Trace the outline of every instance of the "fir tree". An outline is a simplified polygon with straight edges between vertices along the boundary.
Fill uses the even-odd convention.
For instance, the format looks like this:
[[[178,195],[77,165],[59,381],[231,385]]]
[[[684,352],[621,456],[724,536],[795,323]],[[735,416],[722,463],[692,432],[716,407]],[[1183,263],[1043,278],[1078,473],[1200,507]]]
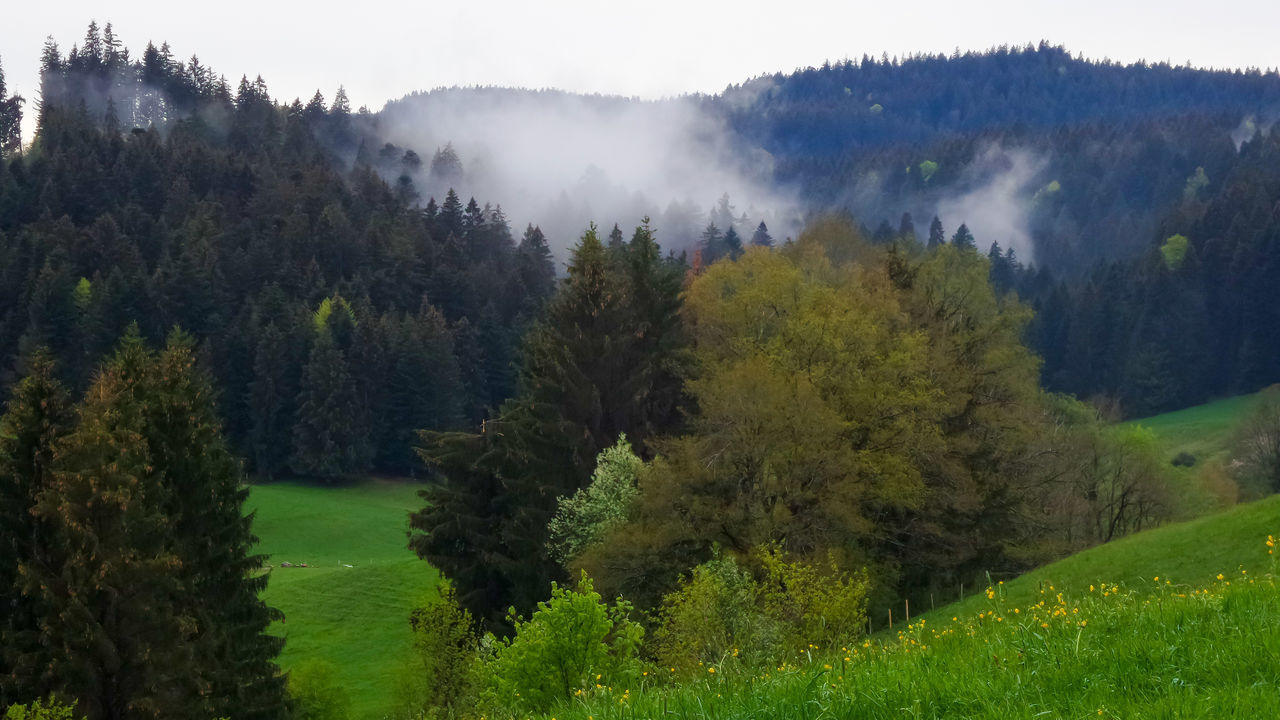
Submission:
[[[751,239],[751,245],[759,247],[773,247],[773,240],[764,221],[761,220]]]
[[[293,452],[290,465],[294,472],[331,480],[345,478],[366,469],[370,453],[364,408],[360,404],[355,380],[333,333],[326,326],[317,329],[309,361],[304,368],[297,405],[297,414],[293,430]]]
[[[0,606],[5,609],[0,626],[0,707],[53,693],[57,679],[45,674],[50,651],[41,641],[40,618],[46,610],[37,603],[38,596],[23,592],[22,571],[49,566],[54,550],[50,526],[32,513],[39,499],[52,482],[54,443],[67,432],[72,419],[68,393],[54,376],[52,359],[41,349],[28,360],[29,374],[16,387],[0,420]]]
[[[936,215],[930,224],[927,248],[932,250],[945,243],[945,235],[941,221]]]

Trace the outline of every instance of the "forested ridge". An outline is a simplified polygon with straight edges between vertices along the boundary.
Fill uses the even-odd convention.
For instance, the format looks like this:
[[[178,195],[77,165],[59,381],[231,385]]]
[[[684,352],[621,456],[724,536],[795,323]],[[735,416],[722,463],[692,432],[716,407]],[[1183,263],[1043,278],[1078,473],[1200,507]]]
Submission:
[[[344,90],[282,104],[261,77],[235,82],[153,43],[134,59],[107,24],[67,51],[46,43],[38,101],[7,97],[0,74],[0,435],[0,601],[12,609],[0,630],[0,706],[52,697],[91,719],[182,717],[322,718],[331,681],[279,672],[280,639],[265,632],[281,616],[258,597],[269,576],[243,508],[248,483],[287,476],[334,484],[377,473],[423,480],[422,507],[408,517],[407,545],[447,579],[406,621],[424,679],[398,698],[406,717],[544,712],[591,689],[641,687],[658,668],[683,681],[728,659],[760,669],[867,633],[869,613],[917,604],[1197,511],[1170,489],[1170,465],[1151,432],[1108,422],[1280,381],[1274,243],[1280,230],[1280,141],[1266,122],[1280,101],[1277,75],[1083,61],[1049,45],[962,55],[839,63],[751,81],[713,97],[687,98],[727,123],[731,149],[763,148],[776,161],[770,178],[806,200],[804,229],[779,238],[720,193],[699,236],[665,238],[661,218],[598,218],[573,238],[547,238],[536,223],[512,229],[498,198],[458,196],[472,166],[449,145],[418,149],[389,142],[383,115],[351,107]],[[1010,237],[971,231],[961,199],[1009,177]],[[1280,458],[1262,455],[1235,475],[1267,492]],[[22,112],[36,113],[36,136],[25,148],[16,132]]]

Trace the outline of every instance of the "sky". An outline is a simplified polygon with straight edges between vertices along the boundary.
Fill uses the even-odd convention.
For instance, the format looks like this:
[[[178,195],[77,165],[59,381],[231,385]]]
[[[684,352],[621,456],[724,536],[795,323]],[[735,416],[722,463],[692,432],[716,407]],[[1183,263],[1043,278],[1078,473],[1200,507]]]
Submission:
[[[194,54],[234,82],[242,75],[262,75],[277,100],[306,99],[319,88],[328,99],[342,83],[354,105],[380,109],[383,103],[412,91],[459,85],[496,85],[562,89],[654,98],[692,92],[714,93],[751,77],[845,58],[974,49],[1047,40],[1090,58],[1184,62],[1203,67],[1280,67],[1280,47],[1273,34],[1280,25],[1280,2],[1253,0],[1224,4],[1170,0],[1159,3],[1113,0],[955,2],[944,0],[863,3],[810,0],[707,2],[696,0],[451,0],[335,2],[328,0],[227,0],[209,4],[114,0],[11,1],[0,24],[0,56],[11,90],[35,101],[39,52],[48,35],[65,51],[79,42],[90,19],[113,24],[117,34],[136,56],[149,40],[168,41],[179,58]]]

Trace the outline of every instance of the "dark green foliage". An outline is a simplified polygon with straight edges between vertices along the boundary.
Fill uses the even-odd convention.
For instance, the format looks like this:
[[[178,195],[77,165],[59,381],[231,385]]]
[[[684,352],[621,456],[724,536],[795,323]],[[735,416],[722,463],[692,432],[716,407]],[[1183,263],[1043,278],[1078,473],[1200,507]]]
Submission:
[[[149,350],[134,330],[96,377],[74,422],[42,452],[39,448],[52,431],[59,403],[46,361],[38,357],[5,419],[15,442],[7,449],[9,475],[28,496],[6,504],[5,527],[26,516],[30,541],[14,546],[19,611],[6,626],[6,693],[29,697],[50,692],[79,701],[77,707],[90,718],[196,716],[283,717],[283,689],[274,661],[283,641],[263,634],[275,615],[257,598],[265,579],[260,556],[252,555],[251,519],[244,517],[240,468],[222,438],[208,378],[195,369],[191,339],[175,332],[162,354]],[[41,395],[39,416],[25,408]]]
[[[54,376],[52,361],[40,350],[28,361],[28,375],[17,385],[0,423],[0,605],[5,611],[0,630],[0,706],[43,695],[56,689],[55,679],[44,674],[49,652],[40,642],[39,619],[47,610],[38,603],[38,599],[24,592],[23,568],[40,567],[55,560],[51,525],[30,512],[53,481],[54,444],[68,431],[72,418],[68,394]]]
[[[601,243],[593,226],[574,250],[566,278],[523,344],[518,395],[484,423],[480,434],[428,434],[422,457],[438,471],[438,481],[425,491],[426,507],[412,517],[411,547],[456,582],[460,602],[489,626],[500,627],[510,604],[527,611],[542,596],[547,578],[559,577],[561,570],[547,548],[547,525],[556,511],[558,497],[572,493],[588,482],[597,454],[625,433],[644,455],[649,439],[676,426],[680,419],[687,348],[679,314],[683,266],[663,258],[647,224],[638,227],[629,243],[611,251]]]
[[[443,211],[422,213],[383,180],[413,171],[422,158],[411,149],[358,153],[358,146],[375,139],[373,117],[350,113],[340,91],[327,108],[318,93],[308,105],[277,106],[260,77],[229,87],[198,60],[177,62],[168,46],[149,45],[135,63],[102,28],[93,27],[82,44],[103,50],[68,57],[51,42],[44,51],[39,128],[32,151],[0,162],[0,397],[14,388],[22,358],[43,345],[57,358],[60,376],[74,392],[87,388],[96,363],[132,321],[154,342],[178,324],[193,334],[218,387],[220,415],[233,446],[249,459],[252,472],[269,477],[287,471],[301,403],[302,377],[313,347],[312,312],[327,298],[345,297],[352,324],[332,328],[355,390],[352,423],[320,427],[338,416],[310,417],[311,433],[350,437],[359,445],[342,471],[364,468],[397,473],[413,471],[407,433],[422,427],[450,430],[469,420],[476,422],[514,392],[513,362],[521,334],[555,286],[550,253],[539,231],[518,250],[501,209],[477,201],[446,197]],[[430,339],[409,339],[402,322],[430,303],[446,320]],[[455,366],[469,372],[461,392],[454,386]],[[426,399],[400,398],[399,393],[426,389]],[[426,343],[430,358],[411,359]],[[453,337],[468,326],[470,337]]]
[[[293,453],[289,464],[295,473],[331,480],[346,478],[365,470],[370,460],[367,410],[360,402],[357,386],[344,352],[339,346],[336,334],[327,327],[316,332],[309,360],[303,371],[299,394],[297,417],[293,430]]]

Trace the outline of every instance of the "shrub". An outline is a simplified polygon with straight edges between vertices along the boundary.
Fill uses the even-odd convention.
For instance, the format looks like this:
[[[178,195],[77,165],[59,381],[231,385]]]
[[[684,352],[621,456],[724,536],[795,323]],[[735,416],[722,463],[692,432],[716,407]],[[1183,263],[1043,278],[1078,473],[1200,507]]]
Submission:
[[[664,598],[654,636],[653,653],[661,665],[686,674],[704,665],[719,665],[731,657],[749,665],[760,665],[813,645],[824,646],[850,642],[865,630],[867,597],[870,584],[864,571],[854,574],[842,571],[831,557],[825,566],[787,558],[778,545],[758,547],[749,557],[747,568],[730,558],[716,558],[695,568],[679,589]]]
[[[484,661],[491,699],[504,706],[522,706],[538,711],[545,710],[558,701],[569,699],[575,692],[598,684],[616,687],[630,687],[638,681],[641,674],[638,652],[644,633],[643,627],[629,619],[632,605],[619,598],[612,607],[604,603],[584,572],[575,591],[552,584],[552,599],[541,603],[528,620],[511,616],[516,633],[512,639],[499,643],[491,660]]]
[[[762,581],[761,597],[767,615],[780,623],[787,633],[783,641],[789,650],[802,649],[811,644],[826,647],[841,642],[848,642],[862,634],[867,622],[866,607],[870,584],[865,570],[852,574],[841,570],[832,555],[828,555],[826,566],[786,559],[780,547],[775,544],[757,549],[753,559],[761,567]]]
[[[637,484],[645,463],[633,452],[626,435],[622,434],[615,445],[602,451],[597,457],[597,466],[589,484],[571,496],[560,498],[557,513],[548,526],[552,555],[562,563],[568,563],[586,548],[599,541],[610,530],[623,522],[634,499],[638,493]]]
[[[412,683],[416,698],[405,698],[405,704],[417,707],[409,708],[419,714],[440,710],[451,713],[466,702],[473,690],[474,667],[477,659],[478,638],[474,621],[469,612],[459,606],[453,584],[443,579],[437,589],[437,594],[422,606],[413,610],[409,620],[415,649],[421,662],[420,683]]]
[[[65,705],[52,698],[45,700],[37,700],[29,705],[13,705],[8,708],[4,716],[4,720],[75,720],[74,705]]]
[[[658,615],[658,625],[654,632],[653,653],[660,665],[687,675],[702,665],[720,665],[729,657],[739,657],[750,663],[774,656],[782,634],[777,622],[769,618],[761,607],[761,588],[749,572],[732,559],[718,557],[696,567],[678,590],[665,597]]]
[[[1172,459],[1171,464],[1176,467],[1191,467],[1195,465],[1197,460],[1195,456],[1188,452],[1184,451],[1179,453]]]
[[[318,660],[312,660],[289,672],[288,690],[292,703],[293,711],[291,715],[292,720],[346,720],[350,714],[351,703],[347,690],[339,682],[337,668],[329,662]]]

